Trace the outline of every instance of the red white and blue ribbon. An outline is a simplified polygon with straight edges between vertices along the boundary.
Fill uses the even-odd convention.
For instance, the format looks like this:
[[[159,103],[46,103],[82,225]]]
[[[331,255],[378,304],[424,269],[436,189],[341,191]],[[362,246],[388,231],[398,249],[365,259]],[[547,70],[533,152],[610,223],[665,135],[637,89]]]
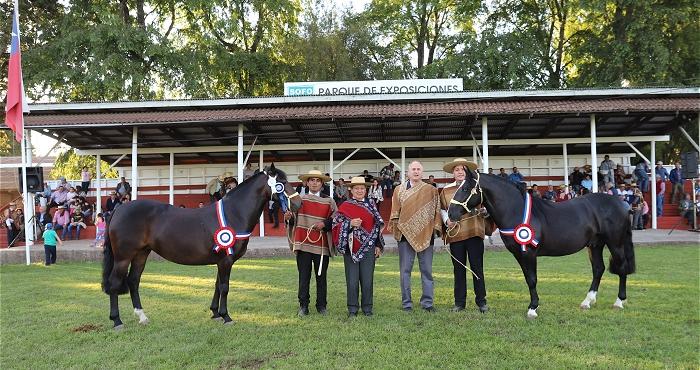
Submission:
[[[533,227],[530,225],[532,213],[532,199],[529,193],[525,192],[525,204],[523,214],[523,221],[513,229],[500,229],[501,234],[513,236],[514,240],[521,245],[522,252],[527,252],[527,245],[531,245],[535,248],[539,245],[539,241],[535,237],[535,233]]]
[[[226,250],[228,255],[233,255],[233,247],[236,241],[250,238],[251,233],[236,233],[234,229],[228,225],[223,207],[223,199],[216,202],[216,206],[217,218],[220,226],[214,234],[214,241],[215,245],[213,249],[216,254],[222,250]]]

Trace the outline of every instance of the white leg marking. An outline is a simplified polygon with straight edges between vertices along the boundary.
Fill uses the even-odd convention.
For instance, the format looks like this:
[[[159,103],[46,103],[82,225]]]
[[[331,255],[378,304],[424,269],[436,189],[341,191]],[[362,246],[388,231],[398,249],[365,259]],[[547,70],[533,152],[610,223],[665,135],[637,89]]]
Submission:
[[[536,309],[528,309],[527,316],[528,319],[534,319],[538,317],[538,315],[536,311]]]
[[[595,291],[589,291],[587,294],[586,298],[584,299],[580,305],[581,310],[582,309],[590,309],[592,305],[596,303],[597,299],[597,292]]]
[[[624,300],[622,300],[618,297],[613,305],[613,308],[618,309],[624,309],[624,304],[626,303],[626,299]]]
[[[135,307],[134,312],[134,314],[139,317],[139,324],[146,325],[149,323],[149,320],[142,309],[136,309]]]

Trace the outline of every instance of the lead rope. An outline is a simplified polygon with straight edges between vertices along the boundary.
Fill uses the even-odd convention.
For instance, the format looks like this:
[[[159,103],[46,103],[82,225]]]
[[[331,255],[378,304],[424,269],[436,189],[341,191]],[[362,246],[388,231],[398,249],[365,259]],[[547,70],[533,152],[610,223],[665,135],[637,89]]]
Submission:
[[[311,231],[314,229],[310,228],[304,228],[307,230],[305,237],[302,241],[298,242],[294,242],[293,239],[294,230],[300,226],[295,225],[292,229],[291,237],[290,235],[287,221],[285,221],[285,227],[287,230],[287,237],[288,243],[295,247],[304,243],[308,241],[313,244],[321,242],[321,258],[317,275],[321,277],[322,270],[324,253],[323,248],[323,240],[324,238],[322,230],[319,232],[319,236],[315,241],[310,238]]]

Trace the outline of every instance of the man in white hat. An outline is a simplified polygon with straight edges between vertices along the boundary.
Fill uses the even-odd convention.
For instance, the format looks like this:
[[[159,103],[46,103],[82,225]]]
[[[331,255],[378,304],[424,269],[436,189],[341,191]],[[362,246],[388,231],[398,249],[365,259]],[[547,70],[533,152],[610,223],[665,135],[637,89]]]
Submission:
[[[418,255],[419,265],[423,293],[420,300],[421,307],[428,312],[434,312],[433,302],[434,290],[434,283],[432,275],[433,245],[433,234],[442,230],[438,193],[436,188],[422,181],[423,169],[422,162],[414,161],[409,164],[408,177],[409,181],[402,184],[396,189],[392,197],[392,206],[389,227],[389,231],[393,231],[395,238],[398,242],[400,270],[400,281],[402,296],[402,305],[403,311],[413,311],[410,277],[416,255]]]
[[[327,195],[321,192],[324,183],[332,179],[317,170],[311,170],[306,174],[300,175],[299,179],[306,183],[309,189],[308,193],[301,196],[303,204],[295,216],[288,210],[283,217],[293,225],[290,249],[295,253],[299,275],[299,285],[298,296],[300,307],[298,312],[299,316],[305,316],[309,314],[310,295],[309,290],[311,274],[313,265],[315,271],[317,292],[316,303],[316,310],[323,315],[327,315],[327,286],[326,273],[329,261],[329,257],[334,250],[331,245],[332,238],[330,234],[332,227],[332,219],[337,211],[336,203]]]
[[[464,310],[466,305],[467,279],[466,261],[468,256],[471,271],[476,275],[472,275],[475,295],[475,302],[480,312],[484,313],[488,311],[488,307],[486,303],[486,290],[483,270],[484,240],[486,225],[485,218],[481,212],[475,215],[465,214],[457,223],[449,220],[447,211],[456,192],[465,179],[468,170],[475,171],[478,167],[476,163],[468,161],[463,158],[457,158],[443,166],[444,171],[454,176],[455,181],[444,188],[440,196],[441,211],[442,219],[446,229],[442,237],[449,246],[452,259],[454,278],[454,300],[455,304],[451,311],[456,312]]]

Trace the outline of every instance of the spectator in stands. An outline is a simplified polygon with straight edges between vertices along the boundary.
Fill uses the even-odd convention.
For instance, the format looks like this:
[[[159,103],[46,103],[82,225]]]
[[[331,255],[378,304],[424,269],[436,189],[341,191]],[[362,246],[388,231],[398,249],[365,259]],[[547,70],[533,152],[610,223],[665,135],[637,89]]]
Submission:
[[[205,189],[206,193],[210,196],[210,202],[215,202],[222,198],[222,190],[224,187],[224,175],[220,175],[210,180]]]
[[[83,191],[87,194],[90,185],[91,179],[91,174],[87,167],[88,166],[83,166],[81,173],[81,187]]]
[[[84,218],[80,209],[81,206],[75,205],[71,216],[70,222],[67,229],[63,231],[62,239],[66,240],[65,234],[69,234],[70,239],[80,240],[80,233],[81,229],[85,229],[87,227],[84,221]]]
[[[367,195],[368,198],[374,202],[377,208],[378,208],[380,204],[383,200],[383,194],[381,184],[380,186],[379,182],[377,178],[373,179],[372,184],[369,189]]]
[[[571,187],[571,188],[574,192],[578,192],[578,191],[581,186],[581,182],[584,178],[584,173],[582,169],[578,167],[574,167],[573,171],[572,172],[569,176],[569,180]]]
[[[494,175],[493,170],[493,168],[488,168],[487,173],[487,174],[492,175]]]
[[[581,188],[583,188],[587,189],[587,192],[591,192],[593,188],[593,184],[591,178],[591,176],[585,173],[584,178],[581,182]],[[580,193],[580,189],[578,193],[579,195]]]
[[[65,203],[67,207],[70,207],[75,204],[76,201],[78,196],[76,188],[75,188],[71,186],[68,191],[66,195],[66,203]]]
[[[368,170],[364,170],[361,176],[365,178],[366,182],[371,183],[374,177],[373,176],[369,174]]]
[[[517,167],[513,167],[512,171],[514,171],[508,176],[508,180],[516,184],[524,183],[524,179],[523,175],[519,172]]]
[[[655,176],[659,176],[661,177],[661,181],[666,182],[669,178],[669,174],[665,167],[663,166],[663,162],[661,161],[657,161],[656,163],[655,172]]]
[[[120,200],[117,196],[117,192],[113,191],[110,192],[110,197],[107,199],[105,209],[105,219],[109,220],[111,216],[111,215],[118,204],[120,204]]]
[[[19,230],[18,236],[21,238],[25,237],[24,236],[25,223],[25,219],[23,211],[21,208],[19,208],[15,210],[13,220],[14,218],[15,224]]]
[[[555,202],[557,195],[552,185],[548,185],[548,188],[546,192],[544,193],[542,198],[545,200],[552,201],[550,202]]]
[[[244,176],[244,181],[249,178],[253,176],[255,174],[255,170],[252,169],[252,163],[248,162],[246,165],[243,172]]]
[[[329,197],[330,197],[330,184],[332,181],[332,179],[327,182],[324,182],[322,186],[321,193],[326,196]],[[325,176],[329,178],[330,180],[330,175],[329,173],[325,173]]]
[[[54,231],[62,230],[63,237],[65,237],[65,233],[67,232],[68,225],[70,221],[70,212],[66,210],[66,205],[60,205],[54,215],[52,221]]]
[[[533,184],[532,187],[532,195],[533,197],[542,198],[542,196],[539,191],[538,185],[537,184]]]
[[[684,194],[683,200],[679,201],[679,212],[681,216],[687,220],[689,226],[694,227],[693,214],[694,209],[691,194]]]
[[[636,178],[636,182],[639,184],[640,191],[645,192],[649,191],[648,185],[649,187],[649,177],[648,173],[650,172],[648,164],[645,160],[641,159],[636,165],[633,173]]]
[[[14,245],[14,240],[17,236],[19,232],[19,229],[14,219],[13,213],[9,208],[4,210],[3,215],[3,224],[7,231],[7,247],[9,248]]]
[[[268,204],[268,214],[269,222],[273,224],[273,228],[278,228],[279,226],[279,212],[278,214],[279,206],[279,202],[273,201],[275,200],[270,200]]]
[[[183,209],[187,207],[183,204],[181,204],[180,203],[179,208],[183,208]]]
[[[635,230],[643,230],[643,196],[641,192],[638,188],[634,188],[633,194],[630,199],[630,203],[632,211],[632,228]]]
[[[429,175],[427,183],[430,185],[431,185],[436,188],[438,187],[436,182],[435,181],[434,175]]]
[[[567,185],[560,185],[560,190],[555,200],[557,202],[563,202],[572,199],[573,195],[570,193],[569,188]]]
[[[508,175],[503,167],[499,169],[499,174],[496,176],[499,176],[505,179],[508,179]]]
[[[401,184],[402,183],[401,172],[402,171],[396,171],[394,172],[393,183],[393,188],[395,188]],[[392,194],[393,196],[393,191]]]
[[[204,208],[204,202],[201,202],[201,200],[198,204],[198,208]]]
[[[694,184],[694,189],[696,196],[696,200],[699,199],[700,199],[700,179],[696,179],[695,186]]]
[[[236,178],[231,176],[232,177],[229,177],[225,178],[224,182],[225,186],[225,192],[227,193],[229,192],[238,186],[238,182]]]
[[[52,191],[50,186],[49,186],[48,182],[44,182],[43,188],[43,192],[38,193],[37,192],[35,196],[38,201],[40,206],[46,207],[50,202],[50,199],[52,195]]]
[[[672,186],[671,193],[671,203],[679,203],[684,196],[684,181],[682,177],[682,173],[681,164],[677,161],[674,168],[670,171],[669,178]]]
[[[309,188],[307,184],[307,181],[303,180],[302,180],[301,184],[296,187],[296,192],[301,196],[309,193]]]
[[[613,172],[615,168],[614,161],[610,160],[609,155],[605,155],[604,158],[599,167],[599,172],[601,179],[603,183],[613,182],[615,181]]]
[[[620,184],[625,183],[626,175],[622,166],[619,163],[614,171],[614,176],[615,182],[616,184]]]
[[[132,188],[128,182],[126,182],[125,177],[122,176],[120,181],[117,185],[116,187],[116,191],[118,194],[119,198],[121,198],[126,195],[131,193]]]
[[[337,182],[334,188],[334,200],[338,206],[343,202],[348,199],[348,191],[347,187],[343,178],[340,178]]]
[[[68,192],[65,187],[64,185],[59,185],[57,190],[52,193],[49,204],[49,208],[58,206],[67,204],[66,203],[66,199]]]
[[[392,191],[393,187],[394,163],[390,163],[383,167],[380,172],[379,176],[381,180],[381,184],[388,193]]]
[[[657,217],[661,217],[663,214],[663,210],[664,198],[666,189],[666,185],[663,180],[662,176],[657,174],[656,177],[656,199]]]
[[[81,203],[80,207],[80,211],[86,221],[92,219],[94,212],[94,208],[93,204],[90,203],[85,200],[84,199]]]
[[[36,216],[36,223],[40,231],[40,235],[44,231],[47,224],[52,222],[52,217],[50,213],[47,208],[48,207],[42,206],[39,207],[39,212]]]
[[[103,247],[104,245],[105,234],[106,228],[106,224],[102,213],[98,213],[96,217],[95,228],[96,226],[96,234],[94,242],[91,245],[91,247]]]

